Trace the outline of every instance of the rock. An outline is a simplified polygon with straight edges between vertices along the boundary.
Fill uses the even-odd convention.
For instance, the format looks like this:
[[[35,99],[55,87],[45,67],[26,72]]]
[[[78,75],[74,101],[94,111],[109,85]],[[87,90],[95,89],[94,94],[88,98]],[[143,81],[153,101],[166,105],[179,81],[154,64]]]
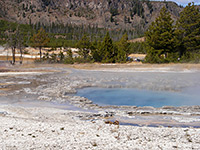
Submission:
[[[119,121],[116,120],[112,123],[115,125],[119,125]]]
[[[106,123],[104,124],[108,124],[119,125],[119,121],[115,120],[114,122],[108,120],[104,122]]]
[[[151,112],[147,112],[146,111],[142,112],[139,113],[143,114],[151,114]]]
[[[93,114],[94,117],[99,117],[103,115],[100,114]]]
[[[136,113],[141,114],[153,114],[153,111],[149,110],[137,110]]]
[[[3,116],[7,115],[8,113],[6,111],[2,111],[1,113],[0,111],[0,115]]]
[[[113,117],[115,113],[113,112],[106,112],[106,114],[104,114],[104,118],[106,118]]]
[[[163,106],[162,109],[175,110],[176,110],[176,107],[172,106]]]
[[[113,124],[113,122],[111,121],[105,121],[105,124]]]
[[[65,91],[63,92],[63,96],[70,94],[75,94],[77,91],[73,88],[65,88],[61,90]]]
[[[136,114],[133,112],[127,112],[128,116],[129,114],[130,116]]]
[[[51,97],[45,96],[39,96],[38,99],[39,100],[51,101],[53,99]]]
[[[149,110],[155,110],[155,108],[151,106],[142,106],[144,107],[139,107],[136,109]]]

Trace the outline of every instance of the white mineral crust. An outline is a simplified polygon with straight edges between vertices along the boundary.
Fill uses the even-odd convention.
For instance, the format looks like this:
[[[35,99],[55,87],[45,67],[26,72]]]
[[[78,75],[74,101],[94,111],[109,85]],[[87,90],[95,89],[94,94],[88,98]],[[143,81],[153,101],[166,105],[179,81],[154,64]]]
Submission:
[[[155,150],[160,149],[164,149],[168,150],[177,149],[183,150],[200,149],[200,129],[188,128],[172,128],[158,127],[160,128],[148,127],[121,126],[105,124],[103,121],[90,122],[77,119],[76,115],[84,112],[73,111],[50,108],[41,108],[32,107],[30,108],[26,107],[0,106],[0,111],[8,112],[3,115],[0,115],[0,146],[2,150],[21,149],[35,149],[39,150],[48,149],[61,150],[59,149],[70,150],[76,149],[79,150],[86,149],[111,150],[115,149],[117,150],[150,149]]]

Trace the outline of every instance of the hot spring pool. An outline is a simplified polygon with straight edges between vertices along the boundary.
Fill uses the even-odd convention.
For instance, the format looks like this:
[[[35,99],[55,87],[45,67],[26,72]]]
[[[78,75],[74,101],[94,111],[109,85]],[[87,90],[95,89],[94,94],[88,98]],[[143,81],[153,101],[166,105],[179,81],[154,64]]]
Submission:
[[[120,105],[137,106],[151,106],[155,107],[170,106],[183,106],[200,105],[200,99],[199,95],[189,93],[185,92],[180,93],[178,92],[159,92],[147,90],[143,90],[124,88],[100,88],[93,87],[89,88],[79,89],[76,95],[83,97],[85,97],[91,100],[95,103],[102,106],[105,105],[115,105],[122,106]]]

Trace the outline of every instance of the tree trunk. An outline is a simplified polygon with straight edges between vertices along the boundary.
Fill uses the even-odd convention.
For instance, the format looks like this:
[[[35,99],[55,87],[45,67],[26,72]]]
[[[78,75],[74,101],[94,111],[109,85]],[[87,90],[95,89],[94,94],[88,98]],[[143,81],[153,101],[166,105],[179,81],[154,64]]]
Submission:
[[[164,59],[168,58],[167,57],[167,53],[168,52],[164,51]]]
[[[22,53],[22,49],[20,47],[20,55],[21,53],[20,58],[20,63],[21,65],[23,60]]]
[[[40,53],[40,59],[41,61],[42,55],[41,48],[43,47],[39,47]]]
[[[13,47],[12,50],[12,59],[13,57],[12,65],[16,64],[15,63],[15,47]]]

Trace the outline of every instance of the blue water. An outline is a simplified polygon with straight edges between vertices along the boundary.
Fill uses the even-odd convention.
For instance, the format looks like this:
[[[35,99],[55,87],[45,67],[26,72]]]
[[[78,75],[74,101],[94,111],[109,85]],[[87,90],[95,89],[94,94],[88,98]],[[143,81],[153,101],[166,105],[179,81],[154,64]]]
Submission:
[[[102,106],[105,105],[115,105],[122,106],[120,105],[137,106],[151,106],[155,107],[170,106],[183,106],[200,105],[200,99],[199,95],[191,94],[187,93],[169,92],[158,92],[147,90],[130,89],[126,88],[120,89],[122,88],[97,88],[91,87],[93,88],[89,88],[79,89],[77,93],[78,96],[85,97],[91,100],[95,103]]]

